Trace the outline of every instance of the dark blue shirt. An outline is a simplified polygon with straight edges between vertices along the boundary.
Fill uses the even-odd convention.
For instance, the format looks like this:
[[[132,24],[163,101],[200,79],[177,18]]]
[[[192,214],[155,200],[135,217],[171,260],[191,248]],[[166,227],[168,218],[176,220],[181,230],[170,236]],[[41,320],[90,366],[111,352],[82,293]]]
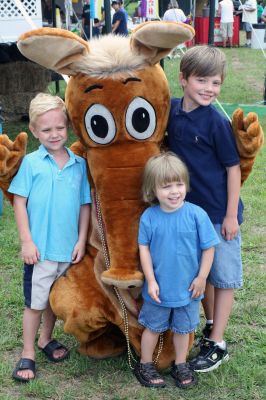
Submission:
[[[208,214],[212,222],[217,224],[221,224],[226,214],[227,204],[227,174],[226,167],[231,167],[240,163],[239,157],[230,122],[218,112],[214,106],[200,106],[194,110],[188,113],[182,110],[182,99],[173,98],[171,101],[171,107],[167,130],[168,136],[169,149],[178,155],[187,165],[190,175],[190,179],[191,191],[186,195],[186,200],[203,208]],[[238,209],[238,219],[239,225],[243,220],[243,205],[240,199]]]
[[[112,24],[112,25],[116,23],[115,22],[119,20],[120,22],[119,26],[118,27],[114,32],[114,34],[125,35],[123,36],[128,35],[127,22],[127,17],[126,13],[122,10],[117,10],[113,17]]]

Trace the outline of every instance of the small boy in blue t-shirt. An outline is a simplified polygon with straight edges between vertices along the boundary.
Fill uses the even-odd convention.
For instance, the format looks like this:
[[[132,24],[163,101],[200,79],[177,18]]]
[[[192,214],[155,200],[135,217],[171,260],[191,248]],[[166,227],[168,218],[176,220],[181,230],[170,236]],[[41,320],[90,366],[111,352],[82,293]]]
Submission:
[[[191,367],[198,372],[207,372],[217,368],[224,361],[228,360],[229,356],[224,338],[224,332],[232,309],[234,289],[242,287],[242,270],[239,226],[242,222],[243,205],[240,199],[240,189],[241,177],[239,157],[230,122],[222,115],[211,104],[219,94],[225,75],[226,60],[223,52],[214,47],[198,46],[188,50],[181,59],[179,79],[183,89],[184,95],[182,99],[172,98],[171,107],[167,130],[169,149],[178,155],[187,165],[191,180],[191,190],[187,197],[190,202],[203,208],[207,213],[220,238],[220,243],[216,249],[213,265],[209,276],[203,303],[206,319],[206,325],[203,331],[203,338],[198,356],[191,361]]]
[[[175,351],[175,362],[171,371],[178,387],[185,388],[196,385],[196,379],[186,360],[189,342],[189,333],[193,332],[199,323],[199,304],[205,290],[206,280],[212,264],[214,255],[214,248],[219,242],[218,237],[206,212],[199,207],[185,201],[186,194],[189,189],[189,177],[187,169],[183,162],[173,154],[169,152],[152,157],[145,166],[143,186],[143,199],[153,205],[141,215],[138,239],[141,263],[145,278],[143,293],[144,303],[139,316],[139,323],[145,327],[141,341],[141,359],[133,371],[141,384],[150,387],[165,387],[165,382],[157,371],[152,360],[154,350],[158,340],[159,334],[169,329],[173,331],[173,340]]]
[[[24,263],[24,286],[25,308],[23,318],[23,347],[22,356],[13,372],[12,376],[16,381],[29,382],[35,378],[35,338],[43,315],[43,321],[38,342],[38,348],[42,350],[50,361],[57,362],[62,361],[70,354],[66,347],[52,338],[52,334],[56,318],[49,304],[49,294],[51,286],[58,277],[65,273],[70,264],[78,263],[85,254],[91,200],[85,160],[66,148],[68,120],[65,104],[61,98],[48,94],[40,93],[31,102],[29,112],[30,122],[29,126],[34,136],[39,139],[41,144],[38,150],[25,156],[18,172],[12,181],[8,191],[14,194],[14,209],[17,226],[21,242],[21,252]]]

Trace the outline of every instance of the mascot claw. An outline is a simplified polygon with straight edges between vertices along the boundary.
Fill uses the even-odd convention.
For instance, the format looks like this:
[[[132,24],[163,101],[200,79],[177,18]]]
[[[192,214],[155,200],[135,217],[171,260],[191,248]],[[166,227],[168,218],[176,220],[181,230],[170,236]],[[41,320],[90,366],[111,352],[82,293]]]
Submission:
[[[108,285],[112,285],[122,289],[130,289],[140,287],[144,286],[143,285],[144,278],[143,273],[139,272],[141,271],[135,271],[133,274],[132,271],[123,268],[115,270],[111,269],[103,272],[101,276],[101,280],[106,284]]]

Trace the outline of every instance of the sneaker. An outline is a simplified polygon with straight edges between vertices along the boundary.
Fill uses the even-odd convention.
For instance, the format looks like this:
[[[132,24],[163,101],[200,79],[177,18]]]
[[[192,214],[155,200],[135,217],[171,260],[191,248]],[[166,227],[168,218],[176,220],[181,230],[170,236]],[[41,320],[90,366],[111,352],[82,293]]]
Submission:
[[[204,339],[201,344],[199,354],[189,362],[192,369],[197,372],[208,372],[218,368],[223,361],[229,361],[229,355],[227,349],[228,348],[222,349],[213,341],[209,339]]]

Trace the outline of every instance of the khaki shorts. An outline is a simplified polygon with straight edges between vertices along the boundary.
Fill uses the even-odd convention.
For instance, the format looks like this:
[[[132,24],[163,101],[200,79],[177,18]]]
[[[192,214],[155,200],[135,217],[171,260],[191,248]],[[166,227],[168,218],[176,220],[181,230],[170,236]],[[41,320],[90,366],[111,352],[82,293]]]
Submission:
[[[233,36],[233,22],[229,22],[231,23],[220,23],[220,28],[221,34],[223,38],[232,38]]]
[[[43,310],[47,308],[48,304],[49,295],[51,287],[55,280],[65,273],[69,267],[70,263],[57,262],[45,260],[34,265],[24,264],[24,291],[25,303],[26,307],[36,310]]]

